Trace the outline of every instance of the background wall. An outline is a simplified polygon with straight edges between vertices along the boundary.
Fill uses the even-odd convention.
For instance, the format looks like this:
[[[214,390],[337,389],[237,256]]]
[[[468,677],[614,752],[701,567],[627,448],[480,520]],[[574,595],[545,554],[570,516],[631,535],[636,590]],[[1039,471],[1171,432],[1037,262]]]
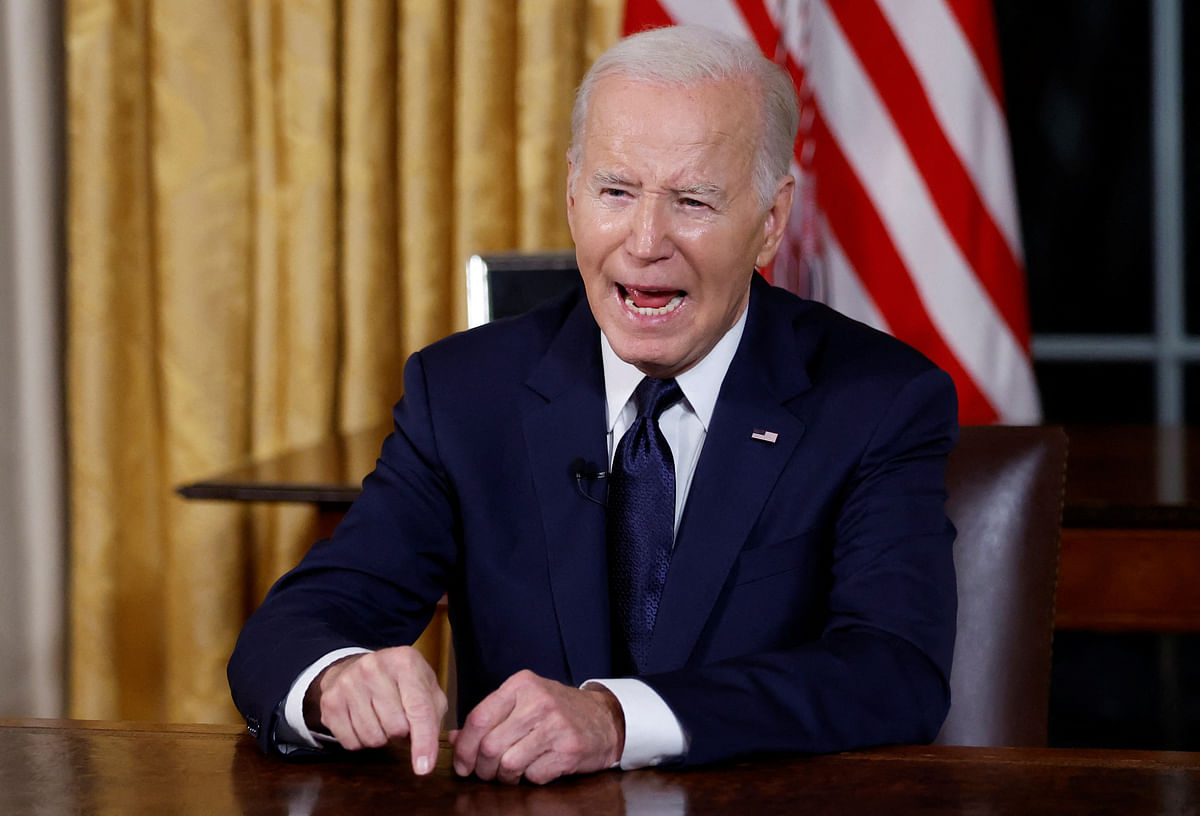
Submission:
[[[61,385],[61,293],[63,256],[61,222],[61,23],[57,3],[9,2],[0,5],[0,716],[58,716],[63,712],[64,514]]]

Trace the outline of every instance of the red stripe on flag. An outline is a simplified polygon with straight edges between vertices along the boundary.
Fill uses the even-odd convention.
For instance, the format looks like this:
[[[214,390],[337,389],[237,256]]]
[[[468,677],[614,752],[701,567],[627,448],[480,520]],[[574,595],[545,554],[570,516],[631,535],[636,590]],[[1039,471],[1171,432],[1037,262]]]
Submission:
[[[998,103],[1004,107],[1003,85],[995,26],[993,5],[989,0],[946,0],[947,4],[969,43],[984,75]]]
[[[952,377],[958,392],[960,421],[984,424],[994,422],[998,417],[997,411],[966,370],[932,322],[912,281],[865,189],[855,174],[825,123],[818,104],[812,132],[818,145],[812,162],[821,181],[817,190],[818,201],[839,243],[874,301],[883,313],[893,334],[921,351]]]
[[[984,204],[968,172],[943,131],[918,76],[890,25],[874,0],[842,0],[829,6],[889,113],[929,191],[943,223],[1018,342],[1028,351],[1029,329],[1022,268]]]
[[[799,90],[805,73],[782,41],[782,33],[768,13],[762,0],[736,0],[737,7],[760,48],[767,57],[786,69],[791,77],[795,86]]]
[[[673,25],[674,21],[656,0],[630,0],[626,5],[625,17],[623,23],[622,34],[627,35],[647,29]]]
[[[780,47],[780,32],[767,12],[762,0],[735,0],[734,4],[738,9],[757,44],[767,57],[778,62]]]
[[[740,13],[755,42],[767,57],[783,67],[789,74],[795,87],[799,89],[805,74],[783,42],[781,33],[761,0],[734,0],[734,4]],[[801,164],[802,144],[806,134],[799,134],[793,149],[793,157],[797,165]],[[775,285],[774,261],[761,271],[765,279]],[[800,202],[796,202],[793,206],[798,206]]]
[[[796,61],[795,57],[782,40],[782,33],[768,14],[761,0],[737,0],[742,14],[754,36],[757,43],[765,55],[787,70],[798,93],[804,81],[805,69]],[[800,134],[795,149],[795,159],[800,164],[801,142],[804,134]]]

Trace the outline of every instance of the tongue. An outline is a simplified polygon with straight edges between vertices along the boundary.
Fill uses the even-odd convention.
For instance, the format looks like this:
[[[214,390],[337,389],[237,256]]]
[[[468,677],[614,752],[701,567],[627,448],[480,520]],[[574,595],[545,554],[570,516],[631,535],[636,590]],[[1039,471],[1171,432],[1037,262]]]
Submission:
[[[632,289],[626,289],[627,294],[637,308],[661,308],[665,306],[675,297],[681,293],[677,290],[657,290],[651,291]]]

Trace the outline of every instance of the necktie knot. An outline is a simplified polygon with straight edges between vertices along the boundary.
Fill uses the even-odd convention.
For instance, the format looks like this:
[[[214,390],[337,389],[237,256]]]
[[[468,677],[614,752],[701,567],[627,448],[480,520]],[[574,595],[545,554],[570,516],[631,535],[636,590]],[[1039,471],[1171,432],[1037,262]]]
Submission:
[[[638,418],[651,418],[655,420],[669,407],[682,398],[682,391],[675,379],[657,379],[649,377],[644,377],[635,390],[633,397],[638,410]]]

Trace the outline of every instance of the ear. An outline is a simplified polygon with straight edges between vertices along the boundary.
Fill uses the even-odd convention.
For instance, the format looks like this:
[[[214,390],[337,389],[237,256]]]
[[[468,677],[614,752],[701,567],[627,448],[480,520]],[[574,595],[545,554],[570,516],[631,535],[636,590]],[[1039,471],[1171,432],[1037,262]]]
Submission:
[[[573,222],[575,202],[574,191],[572,181],[575,176],[576,167],[572,154],[572,150],[567,150],[567,159],[566,204],[568,225],[573,237],[574,233],[574,226]]]
[[[763,243],[756,259],[756,267],[761,269],[769,265],[778,251],[783,236],[786,230],[794,200],[795,179],[789,174],[779,180],[770,206],[763,217]]]

